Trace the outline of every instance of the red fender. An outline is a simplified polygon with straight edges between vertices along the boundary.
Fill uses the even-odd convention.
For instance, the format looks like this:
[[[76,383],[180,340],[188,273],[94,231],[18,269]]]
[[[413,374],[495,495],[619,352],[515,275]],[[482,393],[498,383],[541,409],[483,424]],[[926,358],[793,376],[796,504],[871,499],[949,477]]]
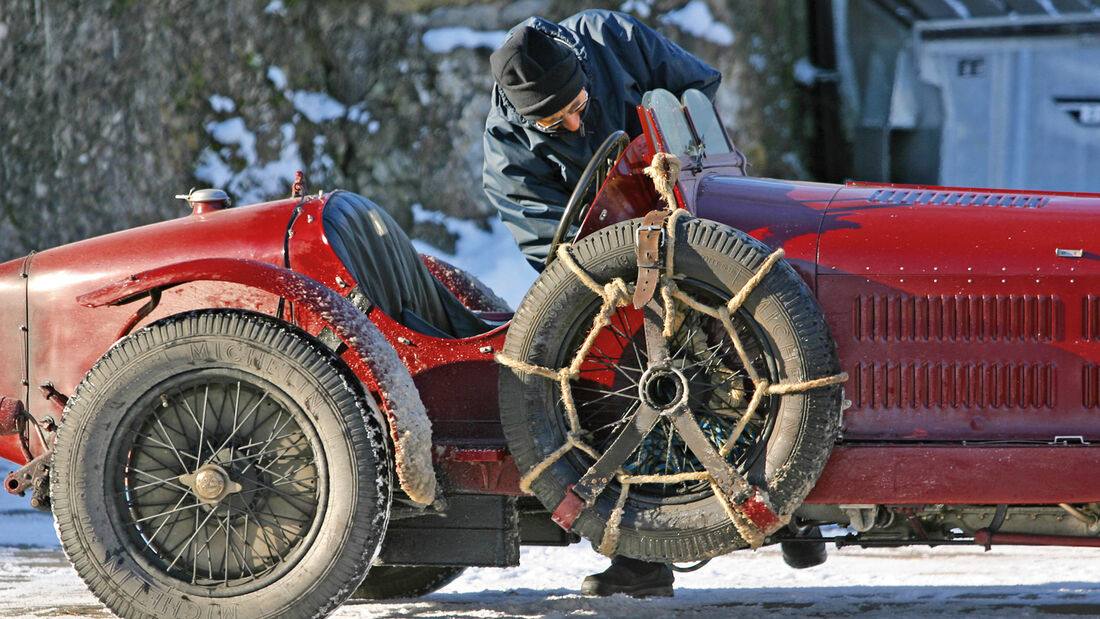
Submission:
[[[309,277],[286,268],[255,260],[234,258],[206,258],[170,264],[135,274],[124,280],[79,296],[76,302],[89,308],[124,303],[150,292],[193,281],[225,281],[257,288],[285,298],[315,314],[334,331],[363,362],[377,386],[388,421],[395,449],[396,468],[401,486],[412,500],[427,505],[435,500],[436,480],[431,461],[431,425],[415,384],[396,352],[366,315],[338,293]]]

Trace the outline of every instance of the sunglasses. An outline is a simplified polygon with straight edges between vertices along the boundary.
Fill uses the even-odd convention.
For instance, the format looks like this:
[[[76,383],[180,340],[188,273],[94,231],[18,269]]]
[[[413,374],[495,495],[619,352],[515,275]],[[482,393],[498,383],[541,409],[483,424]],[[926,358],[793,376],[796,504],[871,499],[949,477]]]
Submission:
[[[586,90],[582,90],[583,95],[583,99],[570,107],[569,109],[565,110],[557,120],[550,120],[553,116],[546,119],[541,119],[535,122],[542,128],[548,130],[554,130],[560,127],[564,121],[566,117],[582,112],[585,108],[589,100],[589,96]]]

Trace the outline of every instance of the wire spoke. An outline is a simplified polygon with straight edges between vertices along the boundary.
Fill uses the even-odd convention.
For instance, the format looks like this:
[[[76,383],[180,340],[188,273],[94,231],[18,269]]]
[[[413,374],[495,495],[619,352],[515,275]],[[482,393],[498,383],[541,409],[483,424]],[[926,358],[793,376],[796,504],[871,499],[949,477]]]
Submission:
[[[187,499],[187,495],[181,495],[178,501],[176,501],[172,510],[163,514],[157,516],[164,516],[165,520],[157,528],[146,540],[145,548],[150,548],[153,542],[159,533],[170,520],[167,516],[178,511],[179,506]]]
[[[152,480],[151,485],[161,484],[168,485],[173,488],[186,493],[190,493],[190,489],[181,484],[177,483],[175,479],[167,479],[161,478],[136,468],[132,468],[129,470],[135,474],[144,476]],[[121,492],[125,494],[125,490]]]
[[[255,412],[267,397],[268,393],[265,390],[259,400],[254,404],[240,421],[240,423],[237,423],[236,406],[234,410],[234,423],[229,434],[214,452],[217,453],[224,449],[235,436],[237,432],[240,428]],[[238,385],[239,388],[239,380]]]
[[[202,504],[197,502],[188,506],[179,507],[163,512],[140,518],[134,519],[133,523],[137,524],[157,518],[194,509],[199,508]],[[180,498],[186,498],[185,496]]]
[[[627,337],[634,352],[634,358],[638,360],[641,363],[646,363],[648,360],[648,354],[639,348],[635,338],[633,337]],[[626,330],[633,334],[639,330],[634,328],[630,321],[630,317],[628,312],[620,311],[616,314],[625,324]]]
[[[167,566],[167,570],[171,570],[187,548],[202,530],[210,519],[216,512],[215,510],[211,510],[206,516],[201,523],[197,524],[194,533],[180,545],[183,546],[173,559],[171,563]]]
[[[167,432],[159,416],[154,413],[154,419],[158,428],[160,429],[162,437],[178,460],[183,470],[187,470],[187,466],[184,462],[182,456],[188,454],[183,454],[175,445],[173,441],[167,436]]]
[[[574,393],[581,392],[603,393],[600,396],[584,400],[584,405],[589,405],[611,398],[616,397],[636,401],[640,400],[639,396],[629,394],[637,391],[637,385],[628,385],[620,389],[612,391],[602,390],[595,387],[591,387],[583,385],[578,385],[573,388]]]
[[[313,514],[299,507],[292,502],[297,501],[304,503],[308,506],[313,504],[307,498],[285,492],[272,485],[256,482],[256,487],[251,489],[242,490],[239,494],[243,496],[248,496],[264,490],[274,493],[286,501],[289,506],[293,508],[307,518]]]
[[[259,469],[274,477],[274,481],[270,484],[273,486],[285,485],[279,482],[297,483],[300,480],[288,479],[292,476],[308,468],[313,467],[313,462],[310,460],[301,466],[293,470],[283,474],[280,474],[264,466],[258,466]],[[317,479],[316,475],[309,479]]]
[[[179,460],[178,452],[174,446],[165,443],[153,436],[149,435],[143,434],[135,430],[130,430],[129,433],[134,436],[145,439],[154,444],[150,445],[143,445],[142,455],[157,463],[167,470],[173,470],[174,464],[169,464],[147,452],[148,449],[158,449],[171,452],[177,456],[177,460],[184,470],[188,470],[188,467]]]

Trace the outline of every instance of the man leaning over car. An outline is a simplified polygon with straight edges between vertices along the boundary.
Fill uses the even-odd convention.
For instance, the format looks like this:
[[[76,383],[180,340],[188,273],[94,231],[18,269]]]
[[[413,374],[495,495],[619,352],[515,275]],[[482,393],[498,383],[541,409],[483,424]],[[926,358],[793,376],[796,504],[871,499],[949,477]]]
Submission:
[[[643,132],[635,109],[646,91],[662,87],[679,96],[688,89],[697,88],[712,100],[722,78],[719,72],[629,15],[603,10],[588,10],[556,24],[535,16],[516,26],[490,60],[495,83],[485,129],[483,181],[485,191],[532,267],[541,271],[567,200],[595,149],[614,131],[624,129],[632,139]],[[669,565],[616,556],[606,571],[586,577],[580,591],[587,595],[672,596],[674,576]],[[791,567],[808,567],[824,562],[824,544],[783,544],[784,558]]]

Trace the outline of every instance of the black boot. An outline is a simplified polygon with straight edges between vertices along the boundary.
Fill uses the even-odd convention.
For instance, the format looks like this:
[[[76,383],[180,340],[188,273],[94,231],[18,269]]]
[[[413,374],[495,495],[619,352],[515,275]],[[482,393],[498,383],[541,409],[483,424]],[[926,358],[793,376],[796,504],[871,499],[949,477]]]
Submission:
[[[813,567],[824,563],[828,557],[824,541],[812,542],[808,541],[783,541],[780,543],[784,561],[790,567],[796,569],[803,569]],[[811,526],[795,535],[799,538],[822,540],[822,535],[818,526]]]
[[[606,596],[621,593],[634,597],[673,597],[673,573],[668,564],[646,562],[622,556],[614,556],[610,567],[602,573],[587,576],[582,583],[581,591],[582,595]]]

